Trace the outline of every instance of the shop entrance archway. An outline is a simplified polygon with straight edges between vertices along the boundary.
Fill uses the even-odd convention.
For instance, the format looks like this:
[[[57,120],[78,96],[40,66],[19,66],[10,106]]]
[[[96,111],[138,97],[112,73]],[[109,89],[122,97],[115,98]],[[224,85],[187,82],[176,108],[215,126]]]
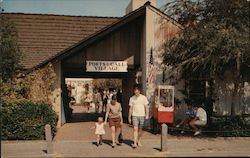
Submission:
[[[116,94],[118,99],[117,101],[123,105],[122,98],[122,79],[118,78],[66,78],[66,84],[68,89],[70,101],[69,103],[69,107],[70,113],[72,110],[72,113],[69,121],[67,121],[71,123],[80,122],[95,122],[98,117],[100,116],[105,117],[105,115],[107,104],[110,100],[105,99],[107,94],[111,99],[112,95]],[[99,103],[96,102],[96,99],[98,99]],[[105,93],[108,91],[108,94]]]
[[[123,116],[125,121],[127,120],[128,114],[128,105],[129,97],[133,95],[133,87],[136,82],[136,75],[137,69],[129,69],[128,72],[87,72],[82,69],[83,70],[78,70],[67,67],[64,67],[62,74],[62,82],[63,80],[62,87],[63,106],[64,112],[65,122],[71,122],[72,120],[70,117],[70,110],[67,99],[67,91],[66,80],[67,78],[82,79],[94,79],[92,80],[98,79],[102,79],[109,80],[114,79],[121,80],[122,84],[121,86],[122,88],[122,98],[121,103],[122,101]],[[97,114],[93,115],[93,118],[87,117],[82,117],[80,116],[80,120],[73,120],[73,122],[81,121],[83,122],[88,121],[92,121],[98,116],[104,116],[104,113],[100,113],[102,114]],[[108,87],[106,88],[112,88],[112,86]],[[92,89],[95,87],[91,87]],[[82,114],[77,114],[80,115],[81,115]],[[85,116],[87,116],[86,113]]]

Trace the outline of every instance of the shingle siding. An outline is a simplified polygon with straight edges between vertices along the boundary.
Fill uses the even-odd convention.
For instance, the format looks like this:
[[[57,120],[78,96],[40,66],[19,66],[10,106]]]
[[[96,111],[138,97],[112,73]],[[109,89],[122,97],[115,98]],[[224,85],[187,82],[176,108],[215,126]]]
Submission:
[[[94,33],[118,20],[120,18],[115,17],[75,16],[53,15],[33,14],[11,13],[4,13],[3,15],[7,17],[13,22],[17,30],[18,34],[18,45],[24,57],[21,62],[21,63],[25,69],[29,69],[39,64],[74,44]]]

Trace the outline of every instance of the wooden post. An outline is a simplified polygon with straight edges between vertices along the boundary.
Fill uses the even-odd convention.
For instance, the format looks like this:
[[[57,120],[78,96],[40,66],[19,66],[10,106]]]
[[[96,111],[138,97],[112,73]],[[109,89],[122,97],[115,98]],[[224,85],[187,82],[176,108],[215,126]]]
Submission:
[[[161,128],[161,151],[163,152],[167,151],[167,139],[168,131],[168,127],[164,122],[161,126],[162,130]]]
[[[54,148],[53,150],[52,138],[51,127],[49,124],[46,124],[45,127],[45,132],[47,147],[47,154],[53,154],[54,150],[53,152]]]

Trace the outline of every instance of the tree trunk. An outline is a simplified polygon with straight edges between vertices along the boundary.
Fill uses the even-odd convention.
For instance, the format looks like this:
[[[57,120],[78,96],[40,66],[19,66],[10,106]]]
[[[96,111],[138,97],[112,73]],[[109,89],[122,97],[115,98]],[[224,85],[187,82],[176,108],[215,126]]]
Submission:
[[[235,115],[235,107],[237,95],[239,91],[239,87],[241,79],[240,72],[240,60],[241,54],[239,51],[237,54],[236,65],[236,69],[234,73],[235,74],[234,81],[234,87],[232,97],[231,113],[231,116],[234,117]]]
[[[239,87],[239,81],[236,80],[234,83],[234,87],[232,97],[231,112],[231,116],[234,117],[235,115],[235,108],[237,97],[237,95]]]
[[[209,89],[205,89],[208,90],[208,96],[206,96],[206,101],[205,103],[207,115],[208,123],[207,121],[208,127],[208,128],[212,127],[212,122],[211,118],[213,115],[213,108],[214,98],[213,100],[214,96],[214,90],[213,92],[214,87],[214,83],[213,79],[210,79],[209,81],[208,79]]]

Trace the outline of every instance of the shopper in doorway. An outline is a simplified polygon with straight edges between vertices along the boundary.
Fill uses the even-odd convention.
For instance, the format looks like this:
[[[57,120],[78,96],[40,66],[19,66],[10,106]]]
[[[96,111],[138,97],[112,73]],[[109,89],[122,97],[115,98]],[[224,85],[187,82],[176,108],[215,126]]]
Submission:
[[[111,90],[109,94],[109,98],[111,99],[114,94],[115,94],[114,91]],[[111,101],[110,99],[110,102],[107,103],[110,103]]]
[[[106,110],[106,106],[108,103],[110,98],[109,91],[110,90],[106,89],[104,91],[103,99],[103,103],[102,112],[105,112]]]
[[[102,100],[100,92],[99,93],[98,89],[96,89],[94,90],[93,101],[95,105],[95,112],[98,113],[99,113],[102,107]]]
[[[133,122],[134,130],[133,128],[134,134],[134,145],[133,143],[132,147],[135,148],[139,146],[142,146],[141,141],[141,139],[143,132],[142,128],[143,130],[145,119],[149,119],[149,110],[148,105],[149,103],[147,97],[141,94],[141,92],[140,87],[136,85],[134,88],[134,95],[130,98],[129,103],[129,115],[128,120],[130,125],[133,120]]]
[[[117,101],[122,104],[122,94],[121,89],[118,89],[117,96]]]
[[[88,91],[86,91],[83,97],[84,105],[85,109],[86,107],[87,109],[88,114],[90,111],[90,101],[91,103],[90,97]]]
[[[112,147],[113,149],[116,145],[120,145],[121,144],[117,141],[118,133],[119,132],[121,132],[121,127],[123,123],[122,112],[122,108],[120,103],[118,102],[117,101],[117,96],[113,94],[112,99],[110,104],[107,104],[107,108],[105,118],[105,125],[107,121],[108,118],[109,120],[109,125],[111,129],[112,139]]]
[[[200,135],[202,131],[201,132],[201,128],[200,130],[199,127],[206,126],[207,122],[207,115],[206,111],[202,108],[200,104],[199,105],[195,105],[194,108],[196,112],[196,115],[194,119],[190,122],[190,126],[195,130],[194,136]]]

